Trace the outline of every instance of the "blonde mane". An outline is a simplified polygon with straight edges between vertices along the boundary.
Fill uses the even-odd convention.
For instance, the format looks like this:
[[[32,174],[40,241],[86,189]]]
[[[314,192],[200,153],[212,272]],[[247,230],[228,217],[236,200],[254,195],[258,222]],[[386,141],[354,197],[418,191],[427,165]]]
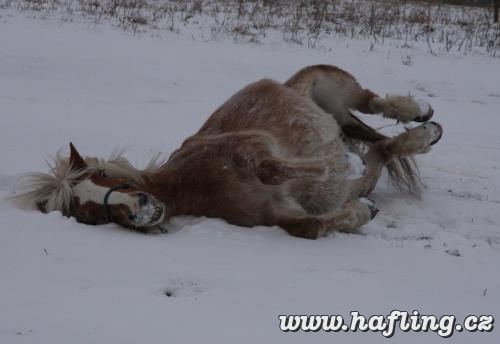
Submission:
[[[120,177],[140,185],[144,183],[144,177],[150,174],[157,172],[164,162],[160,153],[155,154],[150,160],[144,170],[140,170],[134,167],[127,159],[123,157],[124,150],[116,150],[106,159],[91,157],[85,157],[84,159],[88,166],[85,170],[77,170],[71,169],[69,158],[60,151],[50,161],[46,161],[49,168],[49,173],[32,173],[22,176],[16,185],[14,193],[9,199],[15,203],[18,207],[25,209],[40,209],[43,204],[43,212],[60,211],[64,214],[68,214],[72,197],[72,188],[76,181],[80,180],[82,176],[88,173],[92,174],[99,170],[104,170],[109,177]]]

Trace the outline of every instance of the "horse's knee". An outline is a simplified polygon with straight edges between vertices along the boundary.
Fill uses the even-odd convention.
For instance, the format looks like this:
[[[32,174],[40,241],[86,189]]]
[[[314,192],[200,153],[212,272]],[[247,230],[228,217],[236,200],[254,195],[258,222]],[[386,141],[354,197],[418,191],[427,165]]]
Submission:
[[[257,166],[257,170],[256,172],[259,179],[263,184],[274,185],[278,185],[283,183],[287,178],[287,170],[280,161],[273,159],[265,159]]]

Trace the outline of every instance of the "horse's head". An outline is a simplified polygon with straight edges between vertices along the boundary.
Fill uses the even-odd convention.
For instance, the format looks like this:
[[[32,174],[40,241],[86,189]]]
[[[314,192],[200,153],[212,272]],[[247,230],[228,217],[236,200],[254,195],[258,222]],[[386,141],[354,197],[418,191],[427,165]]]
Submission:
[[[74,217],[80,222],[91,224],[102,224],[114,222],[125,227],[134,228],[154,227],[160,224],[164,218],[165,208],[155,197],[142,190],[135,183],[120,177],[114,177],[106,174],[106,170],[90,170],[87,164],[72,144],[70,144],[70,157],[69,164],[71,169],[78,171],[87,171],[76,180],[72,186],[71,204],[69,210],[69,215]]]
[[[74,217],[79,222],[95,225],[113,222],[125,227],[146,231],[160,225],[165,217],[165,206],[153,196],[144,190],[137,182],[117,173],[107,173],[106,169],[87,162],[79,153],[74,146],[70,144],[70,159],[55,159],[55,165],[51,167],[52,175],[36,174],[31,176],[29,186],[25,188],[27,192],[18,197],[33,204],[42,212],[49,212],[55,210],[61,211],[64,215]]]

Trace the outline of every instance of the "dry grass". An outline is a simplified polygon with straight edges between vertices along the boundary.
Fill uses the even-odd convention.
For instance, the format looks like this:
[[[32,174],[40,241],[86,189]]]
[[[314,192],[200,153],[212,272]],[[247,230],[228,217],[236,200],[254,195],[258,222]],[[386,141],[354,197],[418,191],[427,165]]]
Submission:
[[[59,12],[66,20],[76,15],[84,16],[96,22],[107,21],[128,30],[139,31],[147,27],[178,32],[186,25],[198,25],[209,35],[208,39],[217,39],[221,37],[231,37],[236,40],[259,41],[271,31],[280,32],[284,40],[315,48],[322,39],[329,37],[343,37],[369,40],[372,46],[383,44],[389,39],[398,41],[402,47],[409,47],[418,42],[424,42],[431,53],[438,54],[454,51],[466,54],[475,50],[484,51],[495,57],[500,46],[500,24],[493,24],[491,7],[481,7],[455,6],[444,4],[445,0],[438,1],[378,0],[184,0],[0,0],[0,7],[41,12]]]

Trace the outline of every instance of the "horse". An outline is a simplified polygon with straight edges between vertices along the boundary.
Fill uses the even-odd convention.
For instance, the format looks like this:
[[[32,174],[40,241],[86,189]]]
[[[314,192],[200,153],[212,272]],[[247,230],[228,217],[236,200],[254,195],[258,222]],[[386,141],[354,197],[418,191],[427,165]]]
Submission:
[[[121,226],[147,232],[167,228],[168,220],[174,216],[185,215],[223,219],[231,224],[247,227],[276,225],[295,237],[314,239],[336,232],[358,233],[360,227],[372,220],[379,211],[374,202],[367,198],[377,183],[384,167],[388,169],[390,178],[401,190],[419,194],[419,172],[412,156],[427,152],[442,138],[442,126],[430,120],[434,112],[429,104],[411,96],[389,95],[382,97],[360,85],[350,73],[330,65],[314,65],[302,69],[284,83],[264,79],[248,85],[231,97],[213,113],[199,130],[189,138],[162,163],[155,157],[145,170],[136,169],[120,153],[106,160],[82,156],[71,142],[69,158],[60,153],[56,156],[48,174],[34,173],[23,181],[14,197],[23,206],[46,212],[57,211],[82,223],[97,225],[113,222]],[[354,110],[367,114],[377,114],[406,123],[414,121],[423,123],[394,137],[385,136],[355,117]]]

